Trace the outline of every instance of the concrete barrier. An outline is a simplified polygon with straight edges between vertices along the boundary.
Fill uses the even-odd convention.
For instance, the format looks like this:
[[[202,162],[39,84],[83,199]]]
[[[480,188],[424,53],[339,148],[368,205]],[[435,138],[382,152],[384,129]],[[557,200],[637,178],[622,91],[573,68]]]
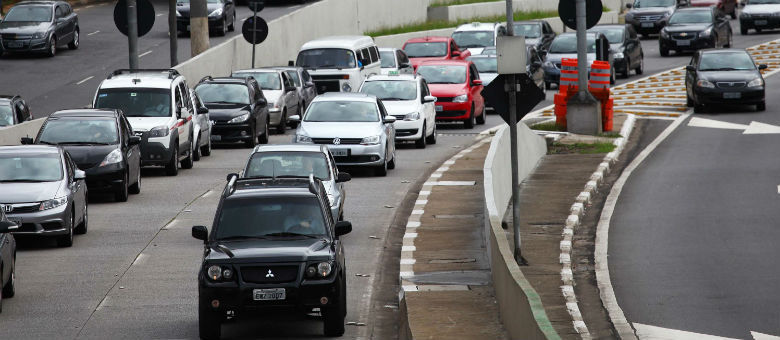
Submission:
[[[429,7],[427,11],[427,16],[428,20],[437,20],[454,21],[479,17],[486,17],[504,15],[506,10],[506,3],[503,1],[496,1],[492,2],[487,2],[459,5],[447,6]],[[513,6],[514,10],[531,11],[558,11],[558,1],[540,0],[513,0]],[[612,11],[619,11],[623,5],[623,0],[603,0],[602,3]]]
[[[45,119],[42,118],[36,119],[12,126],[0,128],[0,146],[20,145],[20,139],[23,137],[28,137],[35,138],[37,135]]]
[[[560,339],[546,315],[541,299],[531,285],[525,278],[520,268],[514,260],[513,252],[502,226],[502,221],[512,195],[511,177],[510,144],[508,126],[501,126],[494,136],[483,167],[484,181],[484,195],[486,211],[488,243],[492,279],[499,308],[501,321],[512,339]],[[524,122],[519,122],[518,127],[518,147],[519,164],[518,174],[521,180],[525,179],[534,169],[547,150],[545,140],[531,131]]]

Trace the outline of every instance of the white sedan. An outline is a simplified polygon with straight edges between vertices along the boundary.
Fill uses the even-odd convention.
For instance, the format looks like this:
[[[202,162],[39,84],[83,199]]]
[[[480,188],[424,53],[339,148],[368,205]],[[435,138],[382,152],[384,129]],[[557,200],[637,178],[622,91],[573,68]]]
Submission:
[[[382,75],[371,76],[364,81],[359,92],[373,95],[381,100],[389,115],[395,116],[396,141],[414,141],[418,148],[425,148],[427,144],[436,144],[435,103],[437,98],[431,95],[426,81],[422,77],[415,75],[405,75],[391,74],[386,76]]]

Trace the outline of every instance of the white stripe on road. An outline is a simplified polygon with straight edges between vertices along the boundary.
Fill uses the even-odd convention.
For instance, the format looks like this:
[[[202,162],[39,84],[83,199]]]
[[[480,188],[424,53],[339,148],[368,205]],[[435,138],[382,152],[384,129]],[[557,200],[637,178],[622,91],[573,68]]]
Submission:
[[[90,33],[87,34],[87,36],[90,36],[96,34],[100,32],[98,29],[97,31]]]
[[[159,13],[161,14],[157,14],[156,17],[162,16],[166,14],[167,13]]]
[[[150,51],[148,51],[139,55],[139,58],[143,57],[151,53],[152,53],[151,49]]]
[[[736,340],[738,339],[721,337],[703,334],[663,328],[659,327],[633,323],[634,328],[636,329],[636,333],[640,340],[697,340]]]
[[[94,76],[90,76],[76,83],[76,85],[79,85],[93,78],[94,78]]]
[[[758,340],[780,340],[780,337],[751,331],[751,336],[752,334],[753,339]]]

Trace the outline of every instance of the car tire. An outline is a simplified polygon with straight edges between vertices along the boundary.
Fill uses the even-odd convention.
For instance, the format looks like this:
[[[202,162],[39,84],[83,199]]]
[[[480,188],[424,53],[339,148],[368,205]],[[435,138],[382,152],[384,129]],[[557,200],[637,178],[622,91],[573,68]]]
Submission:
[[[284,134],[286,129],[287,121],[287,112],[288,111],[284,110],[280,119],[280,121],[277,127],[275,132],[278,134]]]
[[[2,288],[2,297],[5,298],[10,298],[14,297],[15,293],[15,264],[11,269],[11,274],[9,280]]]
[[[193,160],[196,161],[200,161],[201,157],[201,148],[199,147],[200,143],[200,139],[199,137],[195,144],[193,150]]]
[[[483,105],[483,109],[481,115],[476,117],[475,119],[477,124],[479,125],[483,125],[486,124],[486,118],[487,118],[486,114],[486,109]]]
[[[378,176],[382,177],[387,176],[388,170],[387,153],[386,151],[385,157],[383,160],[383,164],[379,166],[376,167],[374,172],[376,176]]]
[[[611,67],[610,72],[610,85],[614,85],[616,81],[615,80],[615,72],[614,67]]]
[[[165,171],[167,176],[177,176],[179,171],[178,150],[178,146],[175,146],[172,152],[171,160],[169,162],[165,167]],[[178,141],[173,142],[177,145],[178,145]]]
[[[748,35],[748,28],[744,27],[745,26],[740,26],[740,31],[741,35]]]
[[[223,21],[222,25],[222,29],[217,32],[219,36],[225,36],[227,33],[228,29],[227,18],[224,18]]]
[[[71,247],[73,244],[73,239],[75,219],[75,212],[72,212],[71,215],[70,223],[68,227],[68,234],[64,235],[58,236],[56,240],[58,247]]]
[[[228,28],[229,31],[235,31],[235,24],[236,14],[234,13],[232,17],[231,22]]]
[[[694,102],[694,113],[704,113],[706,110],[706,108],[704,104],[699,104]]]
[[[50,57],[54,57],[56,54],[57,39],[56,38],[54,35],[52,35],[49,40],[49,48],[47,52],[47,55]]]
[[[246,141],[246,145],[244,145],[248,148],[254,148],[257,144],[258,135],[257,137],[257,131],[256,127],[253,127],[250,132],[251,132],[250,140],[248,141]]]
[[[209,156],[211,155],[212,145],[210,135],[207,144],[201,147],[201,151],[202,156]]]
[[[79,46],[79,30],[77,27],[76,30],[74,32],[74,37],[72,41],[68,44],[68,47],[72,50],[74,50],[78,48]]]
[[[129,187],[129,193],[134,195],[139,194],[140,194],[141,190],[141,177],[140,168],[139,168],[137,177],[136,182]]]
[[[624,78],[629,78],[630,76],[630,69],[631,71],[630,64],[630,59],[626,58],[625,61],[625,65],[624,69],[621,73],[621,77]]]
[[[88,230],[88,204],[85,202],[83,214],[84,216],[82,223],[78,225],[74,231],[75,234],[86,234]]]
[[[217,340],[221,338],[221,318],[219,314],[212,311],[207,303],[201,301],[199,304],[199,312],[198,316],[199,320],[199,335],[201,339],[208,340]]]
[[[341,283],[339,288],[340,292],[338,302],[324,309],[323,317],[324,321],[323,330],[325,336],[332,337],[341,337],[345,332],[346,301],[346,290],[344,281],[340,280]]]
[[[689,107],[694,107],[694,101],[688,96],[686,96],[686,106]]]
[[[762,31],[762,29],[758,28],[755,29],[756,33],[760,34]]]
[[[395,151],[393,151],[391,159],[387,163],[387,169],[391,170],[396,168],[396,156]]]
[[[192,136],[190,136],[191,144],[188,153],[187,157],[181,162],[181,167],[184,169],[189,169],[193,168],[194,162],[193,154],[194,154],[195,145],[194,145],[192,140]]]
[[[427,144],[429,144],[433,145],[437,143],[437,130],[435,122],[434,123],[433,133],[429,136],[427,138]]]
[[[419,149],[425,149],[427,145],[427,137],[426,135],[427,131],[427,127],[425,123],[424,122],[421,132],[421,137],[417,140],[415,142],[415,147]]]
[[[471,129],[475,127],[476,121],[474,113],[475,108],[473,103],[470,111],[470,115],[469,118],[465,121],[464,122],[464,129]]]
[[[552,84],[550,82],[546,82],[545,81],[544,86],[546,90],[551,90],[551,88]]]
[[[662,47],[660,47],[659,49],[661,57],[668,57],[670,52],[669,49],[666,49]]]
[[[639,75],[643,74],[644,68],[644,60],[643,53],[640,57],[639,66],[635,69],[635,73],[638,75]]]
[[[724,47],[728,47],[729,48],[733,46],[733,34],[734,33],[730,32],[728,34],[728,41],[727,45],[724,45]]]
[[[269,142],[270,134],[270,130],[269,125],[270,127],[270,121],[266,121],[264,125],[264,131],[262,135],[258,137],[259,141],[259,144],[268,144]]]
[[[760,112],[765,111],[766,109],[766,105],[765,101],[762,101],[757,104],[756,105],[756,110]]]
[[[125,202],[128,200],[129,190],[129,176],[127,172],[124,175],[124,179],[122,183],[118,187],[114,189],[114,197],[116,202]]]

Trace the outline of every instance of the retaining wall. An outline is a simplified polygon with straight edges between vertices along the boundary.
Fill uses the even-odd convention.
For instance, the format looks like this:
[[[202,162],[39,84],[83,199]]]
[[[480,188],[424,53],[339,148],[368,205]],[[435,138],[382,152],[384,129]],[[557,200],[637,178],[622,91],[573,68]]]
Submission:
[[[0,128],[0,146],[16,145],[20,145],[20,139],[23,137],[28,137],[35,138],[37,135],[45,119],[36,119],[31,121],[27,121],[20,124],[8,127],[4,127]]]
[[[526,279],[514,259],[513,250],[508,241],[501,224],[512,195],[511,176],[510,145],[508,126],[500,127],[493,138],[484,166],[484,195],[486,211],[488,243],[491,266],[491,273],[497,301],[499,305],[500,319],[512,339],[560,339],[547,317],[540,297]],[[547,150],[544,139],[535,134],[525,123],[521,122],[517,124],[518,136],[518,175],[522,182],[534,169]]]
[[[436,7],[429,7],[427,11],[428,20],[440,20],[453,21],[477,17],[496,16],[505,14],[506,10],[506,5],[505,1],[495,1],[460,5]],[[558,1],[540,0],[513,0],[513,9],[516,11],[520,10],[525,11],[557,11],[558,7]],[[624,6],[624,0],[602,0],[603,5],[607,7],[612,11],[619,10]]]

